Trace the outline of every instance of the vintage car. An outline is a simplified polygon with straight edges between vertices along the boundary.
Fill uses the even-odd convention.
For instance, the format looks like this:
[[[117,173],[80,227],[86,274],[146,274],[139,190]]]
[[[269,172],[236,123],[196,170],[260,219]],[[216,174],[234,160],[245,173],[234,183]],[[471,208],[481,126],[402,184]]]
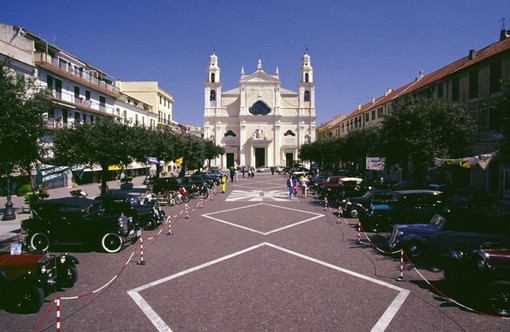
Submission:
[[[329,176],[326,180],[325,182],[318,182],[316,188],[315,193],[318,198],[322,199],[325,197],[324,194],[325,190],[330,187],[339,186],[341,185],[341,179],[347,177],[344,175],[337,175],[333,176]]]
[[[78,273],[76,265],[79,263],[75,257],[67,255],[62,255],[58,256],[41,253],[31,253],[11,254],[8,253],[0,255],[0,300],[3,308],[11,312],[20,313],[33,313],[38,311],[42,305],[45,297],[50,293],[58,290],[62,288],[68,288],[74,286],[78,278]]]
[[[209,186],[217,185],[217,187],[220,183],[220,178],[221,174],[214,173],[209,171],[203,171],[201,172],[196,172],[192,175],[197,175],[201,177],[202,179],[206,181]]]
[[[157,193],[161,193],[165,191],[174,191],[178,190],[179,187],[182,186],[182,181],[180,178],[174,177],[159,177],[161,178],[157,178],[153,179],[153,184],[152,188],[153,192]]]
[[[138,222],[123,214],[109,213],[104,210],[102,202],[84,198],[68,198],[44,200],[32,205],[31,218],[22,221],[21,228],[26,234],[25,241],[28,247],[36,250],[47,251],[52,244],[87,244],[96,246],[108,253],[115,253],[120,251],[125,243],[136,242],[142,231],[141,227]]]
[[[432,217],[436,213],[442,214],[448,211],[443,193],[438,191],[430,190],[402,190],[392,192],[392,199],[380,203],[373,202],[367,210],[367,214],[361,214],[359,220],[364,231],[377,232],[383,230],[391,230],[393,225],[398,224],[407,224],[428,222]]]
[[[474,302],[483,306],[482,310],[487,309],[492,313],[504,316],[510,316],[510,239],[507,237],[500,242],[494,243],[485,243],[475,250],[466,252],[458,251],[452,251],[450,255],[450,261],[445,265],[444,276],[446,281],[451,285],[458,288],[460,293],[474,298]]]
[[[359,218],[361,213],[365,213],[372,203],[376,204],[383,203],[387,201],[392,200],[392,191],[388,190],[383,190],[373,189],[373,190],[366,191],[364,195],[351,197],[351,196],[341,199],[339,204],[339,208],[343,216],[353,218]]]
[[[454,218],[452,215],[450,219],[436,213],[432,218],[430,222],[426,224],[401,224],[393,226],[393,231],[388,240],[389,247],[393,250],[403,248],[408,257],[416,258],[426,256],[447,257],[451,251],[456,250],[469,251],[479,247],[482,243],[487,242],[498,241],[508,229],[509,221],[501,221],[492,220],[487,216],[483,218],[472,217],[460,218]]]
[[[164,222],[165,213],[156,201],[146,202],[148,203],[142,202],[138,196],[133,194],[118,192],[112,192],[97,197],[94,199],[103,202],[103,205],[107,212],[115,214],[119,214],[124,213],[127,217],[131,217],[140,223],[144,229],[149,230],[154,229]]]

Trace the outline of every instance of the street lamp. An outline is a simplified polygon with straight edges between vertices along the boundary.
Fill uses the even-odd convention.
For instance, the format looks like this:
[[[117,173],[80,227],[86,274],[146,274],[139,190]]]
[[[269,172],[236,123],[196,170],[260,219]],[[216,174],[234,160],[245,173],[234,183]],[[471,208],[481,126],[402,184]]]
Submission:
[[[4,214],[2,218],[3,221],[8,221],[13,220],[16,218],[13,205],[11,198],[11,190],[10,179],[10,175],[8,175],[7,180],[7,192],[8,190],[7,197],[7,201],[5,205],[5,209]]]

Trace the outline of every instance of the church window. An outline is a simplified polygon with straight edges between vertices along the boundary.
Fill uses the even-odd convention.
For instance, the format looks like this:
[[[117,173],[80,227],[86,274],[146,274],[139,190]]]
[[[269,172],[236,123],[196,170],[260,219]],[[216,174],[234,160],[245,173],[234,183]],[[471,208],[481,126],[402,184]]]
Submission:
[[[229,130],[223,135],[226,137],[230,136],[234,137],[238,136],[231,130]]]
[[[270,113],[271,111],[269,107],[264,103],[261,101],[257,101],[253,106],[249,108],[249,112],[253,115],[266,115]]]
[[[216,101],[216,92],[215,90],[211,90],[210,93],[210,101]]]
[[[215,73],[211,73],[211,82],[214,83],[215,81]]]
[[[310,91],[306,90],[304,93],[304,100],[305,102],[309,102],[310,100]]]
[[[288,130],[284,133],[284,136],[293,136],[294,138],[295,134],[292,130],[291,130],[290,129]]]
[[[307,73],[305,73],[305,82],[308,83],[309,81],[309,74]]]

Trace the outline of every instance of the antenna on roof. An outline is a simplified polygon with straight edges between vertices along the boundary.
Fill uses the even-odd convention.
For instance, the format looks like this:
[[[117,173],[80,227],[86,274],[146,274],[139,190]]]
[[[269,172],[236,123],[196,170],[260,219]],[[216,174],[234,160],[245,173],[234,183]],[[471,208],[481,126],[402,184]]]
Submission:
[[[501,29],[504,30],[505,28],[505,18],[503,17],[502,19],[501,17],[502,27]]]

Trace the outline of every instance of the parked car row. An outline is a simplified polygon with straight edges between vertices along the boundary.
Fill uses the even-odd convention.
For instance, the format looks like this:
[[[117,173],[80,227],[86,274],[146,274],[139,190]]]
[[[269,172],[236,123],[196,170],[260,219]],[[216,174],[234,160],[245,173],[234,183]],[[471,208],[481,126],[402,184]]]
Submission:
[[[444,278],[452,290],[458,290],[460,297],[467,296],[478,309],[502,316],[510,316],[510,200],[501,199],[494,202],[487,194],[471,189],[461,189],[451,190],[441,185],[434,185],[426,189],[408,189],[404,190],[384,189],[370,189],[363,196],[342,198],[339,202],[339,211],[344,217],[358,218],[363,230],[369,232],[390,231],[387,241],[388,250],[393,251],[403,249],[407,257],[414,260],[426,259],[444,267]]]

